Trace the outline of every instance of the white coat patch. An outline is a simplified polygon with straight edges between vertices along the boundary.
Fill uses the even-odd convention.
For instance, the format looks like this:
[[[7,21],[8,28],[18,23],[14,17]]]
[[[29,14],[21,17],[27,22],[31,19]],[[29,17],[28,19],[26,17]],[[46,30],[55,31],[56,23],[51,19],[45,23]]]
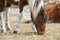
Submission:
[[[42,6],[45,6],[43,4],[43,0],[41,0],[39,4],[38,3],[38,7],[34,6],[34,4],[36,0],[28,0],[29,5],[30,9],[31,10],[33,15],[33,18],[35,21],[38,15],[38,11],[39,12]],[[33,9],[33,7],[34,7],[34,8]]]

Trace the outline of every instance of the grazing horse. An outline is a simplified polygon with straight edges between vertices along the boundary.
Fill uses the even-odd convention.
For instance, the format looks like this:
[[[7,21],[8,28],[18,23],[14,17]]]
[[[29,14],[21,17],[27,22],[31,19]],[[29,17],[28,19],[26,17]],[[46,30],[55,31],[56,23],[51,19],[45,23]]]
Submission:
[[[6,22],[7,26],[6,24],[8,30],[12,30],[11,26],[10,28],[9,17],[9,13],[8,13],[10,10],[9,6],[10,8],[11,4],[16,5],[18,5],[18,0],[0,0],[0,9],[1,21],[2,28],[2,32],[6,33],[5,23],[4,20],[4,16],[3,15],[5,10],[7,14],[6,15],[7,17]]]
[[[48,6],[44,6],[44,3],[43,0],[20,0],[19,3],[18,2],[16,2],[17,0],[14,1],[14,0],[0,0],[0,13],[1,13],[1,20],[2,20],[2,24],[3,24],[2,26],[3,26],[3,30],[4,30],[4,32],[6,32],[5,25],[3,20],[3,12],[2,11],[4,11],[5,8],[8,6],[8,7],[11,6],[11,4],[14,4],[15,5],[16,4],[16,5],[19,5],[19,8],[20,8],[20,12],[18,16],[19,16],[19,21],[18,22],[15,30],[14,33],[17,33],[19,30],[20,21],[22,17],[22,11],[23,11],[23,8],[25,5],[29,5],[30,11],[31,12],[31,18],[33,23],[32,23],[32,27],[36,33],[37,32],[38,34],[44,34],[45,31],[45,27],[48,20],[48,16],[50,18],[50,14],[48,14],[50,12],[51,13],[52,11],[50,12],[51,11],[47,12],[48,10],[47,8]],[[7,2],[7,4],[9,4],[9,5],[4,4]],[[7,27],[11,29],[10,26]],[[7,22],[8,24],[9,25],[9,22]],[[47,9],[45,10],[45,8]],[[1,8],[1,7],[3,7]],[[17,3],[18,3],[18,4]]]
[[[43,0],[20,0],[19,4],[20,12],[19,17],[19,21],[18,22],[15,30],[14,33],[17,33],[19,31],[19,27],[20,21],[22,17],[22,14],[23,8],[25,5],[29,5],[30,10],[31,14],[32,24],[32,28],[35,29],[33,30],[39,34],[44,34],[45,30],[45,28],[48,18],[47,12],[44,10],[44,4]]]
[[[19,7],[20,8],[19,20],[15,30],[14,33],[17,33],[19,31],[19,24],[21,23],[19,22],[21,19],[22,18],[22,11],[23,11],[23,8],[25,5],[29,5],[30,11],[31,12],[31,19],[32,19],[32,27],[36,33],[37,32],[38,34],[44,34],[45,31],[46,24],[48,20],[52,20],[52,19],[55,20],[54,18],[58,18],[59,17],[59,8],[58,7],[59,7],[59,4],[55,4],[56,2],[55,1],[49,1],[48,3],[44,4],[43,0],[20,0]],[[51,5],[52,5],[52,6]],[[57,13],[58,13],[58,14]],[[56,15],[57,14],[57,15]],[[57,16],[58,16],[58,17]]]

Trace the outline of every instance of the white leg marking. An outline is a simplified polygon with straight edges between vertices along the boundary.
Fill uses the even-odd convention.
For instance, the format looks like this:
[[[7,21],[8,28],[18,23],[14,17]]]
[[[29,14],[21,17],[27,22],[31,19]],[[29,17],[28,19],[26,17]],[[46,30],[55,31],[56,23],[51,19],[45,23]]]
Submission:
[[[33,32],[37,32],[35,25],[32,23],[32,29],[35,31]]]
[[[0,12],[1,14],[1,19],[2,27],[2,31],[6,33],[6,30],[4,20],[3,12]]]
[[[20,22],[22,17],[22,13],[19,12],[18,16],[19,18],[18,23],[17,23],[15,31],[17,32],[21,30],[19,29],[20,27]]]
[[[10,8],[7,8],[6,11],[7,15],[6,16],[7,19],[6,20],[8,29],[11,30],[13,29],[11,27],[10,24],[9,20],[10,22],[9,18]]]

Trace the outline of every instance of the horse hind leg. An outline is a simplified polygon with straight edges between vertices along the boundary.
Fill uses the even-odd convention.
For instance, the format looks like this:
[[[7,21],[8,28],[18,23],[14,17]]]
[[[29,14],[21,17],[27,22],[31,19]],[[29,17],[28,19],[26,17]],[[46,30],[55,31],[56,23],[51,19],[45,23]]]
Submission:
[[[5,23],[4,22],[4,18],[3,13],[5,12],[0,12],[1,14],[1,21],[2,31],[0,31],[6,33]]]
[[[9,17],[10,8],[6,8],[6,22],[7,30],[12,30],[11,25],[10,27],[10,23],[9,20],[10,22]]]

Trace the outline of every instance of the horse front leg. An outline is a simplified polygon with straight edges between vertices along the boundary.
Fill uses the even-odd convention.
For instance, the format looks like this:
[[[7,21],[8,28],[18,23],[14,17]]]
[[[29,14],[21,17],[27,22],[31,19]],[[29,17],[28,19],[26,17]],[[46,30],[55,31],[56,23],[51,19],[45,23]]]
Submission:
[[[3,13],[5,12],[0,12],[1,14],[1,21],[2,31],[0,31],[6,33],[5,23],[4,22],[4,18]]]
[[[25,5],[22,5],[21,1],[19,7],[20,8],[20,12],[18,14],[18,18],[19,18],[18,22],[16,26],[16,28],[14,32],[15,33],[16,33],[21,30],[19,29],[20,27],[20,22],[22,17],[22,13],[21,13],[23,10],[23,6]]]
[[[32,30],[33,28],[34,32],[37,32],[37,30],[33,22],[32,24]]]
[[[19,27],[20,29],[20,22],[22,17],[22,13],[19,13],[18,16],[19,19],[17,23],[16,28],[14,32],[15,33],[19,32],[20,31]]]

